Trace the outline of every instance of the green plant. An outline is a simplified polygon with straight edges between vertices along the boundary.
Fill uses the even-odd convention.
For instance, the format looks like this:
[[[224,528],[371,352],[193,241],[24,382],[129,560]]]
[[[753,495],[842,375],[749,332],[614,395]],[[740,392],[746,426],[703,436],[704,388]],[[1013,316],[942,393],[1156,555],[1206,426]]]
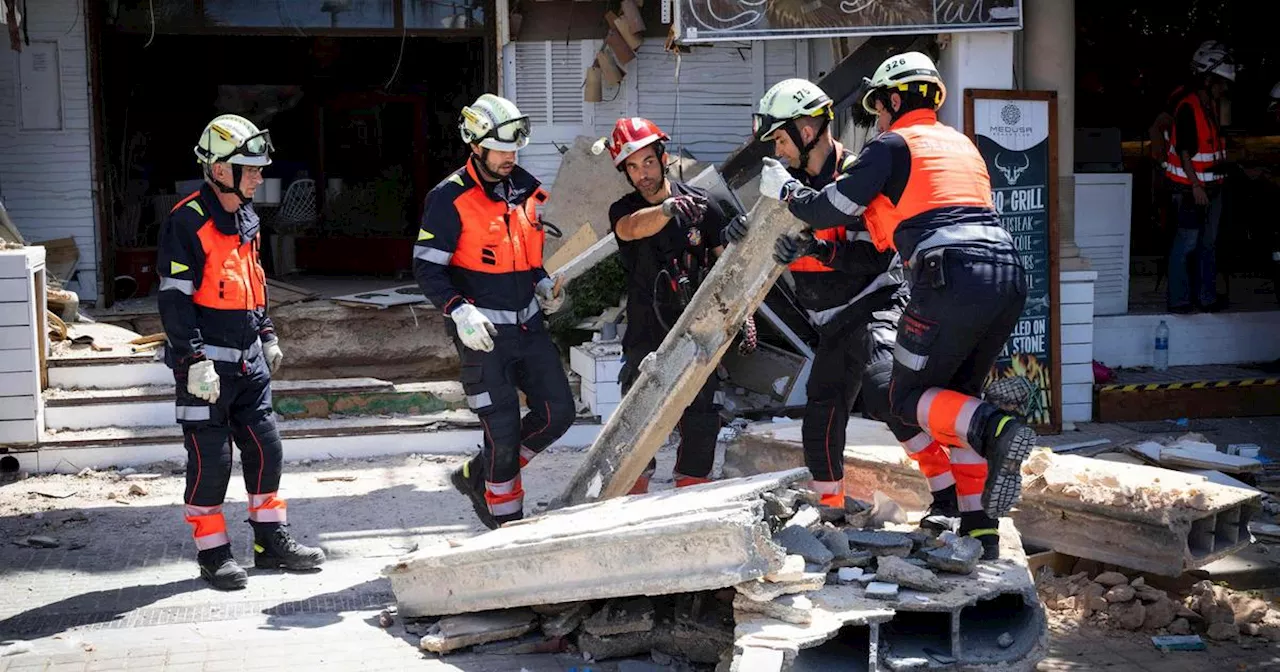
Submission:
[[[618,305],[626,292],[626,273],[619,260],[618,255],[614,253],[577,278],[569,282],[565,289],[570,300],[568,308],[551,316],[548,326],[553,338],[563,350],[591,339],[589,333],[575,327],[583,320],[597,316],[606,309]]]

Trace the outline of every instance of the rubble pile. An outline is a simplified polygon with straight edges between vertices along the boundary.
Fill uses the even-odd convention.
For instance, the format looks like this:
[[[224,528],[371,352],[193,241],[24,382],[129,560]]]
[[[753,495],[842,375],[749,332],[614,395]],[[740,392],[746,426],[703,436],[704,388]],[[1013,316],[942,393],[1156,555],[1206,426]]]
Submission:
[[[1181,635],[1200,634],[1212,640],[1237,641],[1244,637],[1255,637],[1267,642],[1280,642],[1280,611],[1270,607],[1266,601],[1248,593],[1229,589],[1206,580],[1194,584],[1188,594],[1181,596],[1147,585],[1143,576],[1132,577],[1116,571],[1101,572],[1091,578],[1089,571],[1081,571],[1068,576],[1059,576],[1046,566],[1036,576],[1037,589],[1046,608],[1057,615],[1086,620],[1095,625],[1115,630],[1138,631],[1160,635]]]
[[[1168,470],[1151,477],[1150,470],[1134,469],[1131,474],[1119,471],[1109,464],[1084,458],[1055,455],[1049,448],[1037,448],[1022,466],[1024,492],[1038,492],[1058,494],[1087,503],[1105,506],[1130,507],[1148,511],[1173,508],[1183,508],[1198,511],[1207,511],[1215,507],[1202,477]]]

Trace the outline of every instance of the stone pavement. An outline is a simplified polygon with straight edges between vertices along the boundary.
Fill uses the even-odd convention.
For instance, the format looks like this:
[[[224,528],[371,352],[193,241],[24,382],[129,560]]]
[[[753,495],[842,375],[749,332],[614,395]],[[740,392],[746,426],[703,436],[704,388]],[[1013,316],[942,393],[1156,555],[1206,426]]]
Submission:
[[[194,550],[180,510],[182,479],[161,468],[157,479],[143,481],[147,495],[125,496],[131,483],[109,475],[41,477],[0,486],[0,640],[19,640],[1,648],[0,672],[40,670],[328,670],[432,670],[563,672],[573,669],[606,672],[619,669],[616,663],[587,663],[574,655],[488,656],[461,654],[440,658],[417,650],[416,639],[398,621],[387,630],[378,626],[377,613],[394,602],[388,582],[379,575],[383,567],[411,549],[481,532],[467,504],[447,487],[447,473],[461,458],[411,456],[346,462],[338,460],[288,466],[282,488],[299,536],[326,549],[330,559],[320,571],[306,574],[251,571],[249,588],[231,594],[213,591],[195,577]],[[1211,644],[1211,652],[1161,654],[1146,641],[1055,630],[1052,656],[1039,667],[1047,672],[1086,670],[1217,671],[1280,669],[1280,651]],[[524,475],[529,507],[557,493],[582,454],[564,450],[538,457]],[[241,559],[251,559],[242,485],[236,476],[229,491],[228,521]],[[62,545],[48,550],[16,545],[30,535],[52,536]],[[659,454],[660,476],[669,480],[673,450]]]

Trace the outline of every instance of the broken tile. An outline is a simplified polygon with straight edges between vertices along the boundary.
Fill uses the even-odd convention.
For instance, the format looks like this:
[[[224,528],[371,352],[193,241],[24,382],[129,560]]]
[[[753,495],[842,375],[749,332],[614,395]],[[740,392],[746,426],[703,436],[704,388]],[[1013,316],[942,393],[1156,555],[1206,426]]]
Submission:
[[[886,600],[893,600],[897,598],[899,587],[897,584],[878,581],[873,581],[868,584],[865,594],[868,598]]]
[[[851,583],[855,582],[864,574],[864,570],[860,568],[840,568],[837,573],[839,583]]]
[[[536,622],[536,615],[529,609],[511,610],[479,613],[447,617],[434,624],[420,640],[420,648],[435,653],[445,653],[475,645],[518,637],[532,630]]]
[[[913,545],[911,540],[905,533],[871,530],[846,530],[846,534],[852,547],[869,551],[876,556],[894,556],[904,558],[910,554]]]
[[[907,561],[895,556],[886,556],[878,559],[877,570],[878,581],[896,583],[904,587],[929,592],[939,592],[944,589],[944,585],[933,572],[927,569],[914,566]]]
[[[644,596],[625,600],[615,599],[607,601],[601,609],[583,622],[583,630],[597,636],[606,636],[649,631],[654,627],[654,605],[650,599]]]

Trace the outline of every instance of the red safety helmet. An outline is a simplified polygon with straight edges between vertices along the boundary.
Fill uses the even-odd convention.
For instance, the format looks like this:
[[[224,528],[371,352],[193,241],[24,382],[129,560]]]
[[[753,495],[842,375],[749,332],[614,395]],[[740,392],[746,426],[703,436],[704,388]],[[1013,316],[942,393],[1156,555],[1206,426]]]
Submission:
[[[649,120],[640,117],[620,118],[616,123],[610,139],[606,145],[613,160],[615,167],[620,171],[624,170],[624,163],[628,157],[645,147],[658,142],[666,142],[670,139],[656,124]],[[656,152],[660,158],[663,152],[660,146]]]

